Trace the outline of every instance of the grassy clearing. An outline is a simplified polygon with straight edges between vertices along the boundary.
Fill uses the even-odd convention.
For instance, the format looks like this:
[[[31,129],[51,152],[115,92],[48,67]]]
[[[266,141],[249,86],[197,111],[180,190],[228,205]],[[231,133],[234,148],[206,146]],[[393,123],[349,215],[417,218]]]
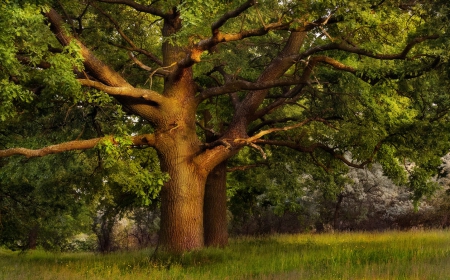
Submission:
[[[89,253],[59,254],[36,251],[22,255],[5,250],[0,250],[0,279],[450,279],[450,231],[415,231],[408,232],[358,233],[282,235],[260,238],[242,238],[232,240],[230,246],[225,249],[217,249],[211,248],[175,256],[162,253],[152,259],[152,250],[118,253],[103,255]]]

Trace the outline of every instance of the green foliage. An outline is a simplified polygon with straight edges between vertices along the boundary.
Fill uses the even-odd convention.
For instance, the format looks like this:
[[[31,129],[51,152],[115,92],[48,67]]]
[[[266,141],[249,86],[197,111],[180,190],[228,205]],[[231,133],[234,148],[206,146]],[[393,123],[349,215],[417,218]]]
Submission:
[[[42,7],[29,3],[21,5],[13,2],[7,2],[7,7],[0,17],[0,59],[1,63],[0,72],[0,120],[4,121],[17,116],[17,111],[21,110],[22,104],[28,103],[36,97],[34,93],[37,84],[45,86],[44,93],[70,96],[74,98],[80,91],[80,84],[76,81],[73,71],[75,69],[82,70],[83,66],[78,47],[75,43],[63,48],[60,53],[53,54],[48,51],[49,47],[57,47],[57,42],[47,25],[43,24]]]
[[[410,187],[413,192],[413,199],[415,208],[417,209],[419,199],[423,197],[428,196],[428,197],[436,191],[438,187],[438,183],[430,180],[430,174],[425,170],[421,168],[414,168],[411,172],[409,177],[409,181]]]
[[[1,180],[0,189],[0,210],[2,214],[0,237],[1,243],[11,248],[25,250],[36,245],[41,246],[47,249],[59,250],[64,247],[69,237],[75,233],[89,229],[89,212],[86,203],[86,199],[80,188],[84,182],[82,178],[89,171],[85,169],[76,154],[68,155],[49,156],[44,160],[38,161],[34,160],[26,161],[17,158],[1,168],[0,176]]]
[[[169,178],[167,174],[160,171],[158,163],[155,159],[157,154],[152,150],[146,151],[138,150],[138,151],[131,149],[132,143],[130,139],[125,137],[116,137],[111,141],[103,141],[98,146],[102,160],[103,173],[102,177],[105,187],[108,185],[113,189],[119,187],[121,192],[135,194],[141,202],[141,204],[146,206],[152,203],[157,197],[162,186]]]
[[[395,148],[385,145],[383,145],[382,149],[378,152],[377,157],[377,161],[381,164],[386,175],[391,179],[397,184],[406,184],[406,172],[404,168],[400,164],[398,159],[395,155]]]
[[[83,68],[82,60],[79,47],[74,41],[68,46],[64,47],[62,53],[53,55],[47,58],[47,60],[51,65],[51,67],[41,73],[41,78],[46,88],[45,94],[60,96],[67,96],[74,99],[76,101],[79,97],[81,86],[75,77],[74,70],[81,71]]]
[[[0,91],[2,94],[1,98],[0,113],[0,120],[3,121],[16,116],[15,106],[14,105],[14,101],[18,100],[22,102],[29,102],[32,98],[31,92],[24,89],[18,85],[11,83],[4,79],[0,81]]]

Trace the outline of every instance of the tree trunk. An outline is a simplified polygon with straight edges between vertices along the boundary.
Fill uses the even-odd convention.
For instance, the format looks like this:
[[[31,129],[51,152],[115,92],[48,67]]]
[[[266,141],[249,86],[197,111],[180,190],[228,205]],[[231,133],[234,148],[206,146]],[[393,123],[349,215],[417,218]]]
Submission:
[[[35,250],[37,246],[37,241],[39,229],[39,227],[38,225],[34,225],[30,230],[28,234],[28,249],[33,250]]]
[[[164,184],[161,190],[161,217],[160,244],[166,249],[173,252],[182,252],[202,248],[204,244],[203,213],[203,204],[205,185],[207,172],[194,162],[194,158],[200,149],[200,143],[195,132],[195,123],[186,118],[182,118],[182,113],[176,120],[176,125],[172,124],[173,128],[165,129],[160,133],[156,133],[157,140],[159,144],[157,149],[161,163],[161,170],[170,174],[170,180]],[[174,112],[178,108],[187,108],[180,105],[174,108]]]
[[[227,212],[226,180],[226,172],[227,162],[224,161],[213,169],[207,178],[204,199],[204,217],[205,245],[208,246],[225,247],[228,243]]]
[[[161,245],[171,252],[182,252],[204,247],[203,212],[203,203],[205,180],[193,166],[182,161],[176,162],[171,162],[167,170],[171,178],[164,186],[161,191],[161,226],[160,239]]]
[[[333,218],[333,227],[336,231],[338,228],[338,223],[339,213],[344,196],[341,192],[338,196],[338,199],[336,203]]]

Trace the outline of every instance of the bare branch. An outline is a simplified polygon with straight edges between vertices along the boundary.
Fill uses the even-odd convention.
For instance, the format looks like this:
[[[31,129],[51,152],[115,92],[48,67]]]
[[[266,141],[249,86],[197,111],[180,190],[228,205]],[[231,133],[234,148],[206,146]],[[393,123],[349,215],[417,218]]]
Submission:
[[[282,22],[278,21],[278,22],[269,23],[260,28],[248,30],[244,30],[238,33],[222,33],[217,29],[213,29],[213,36],[210,38],[201,41],[197,44],[197,48],[201,50],[207,50],[213,46],[219,43],[241,40],[245,38],[264,35],[271,31],[276,30],[289,30],[293,22]],[[292,29],[291,31],[301,32],[305,32],[310,30],[316,27],[337,22],[335,18],[328,16],[329,17],[324,17],[312,22],[305,23],[300,27],[296,29]],[[246,4],[253,1],[248,1],[247,3],[242,5],[242,7],[247,7]]]
[[[132,59],[134,63],[140,67],[140,68],[150,72],[154,70],[150,67],[146,65],[136,58],[132,52],[131,51],[128,53],[130,58]]]
[[[214,136],[216,136],[219,134],[215,131],[213,130],[215,129],[209,128],[208,128],[204,126],[199,122],[196,122],[196,124],[199,128],[208,133],[209,133]]]
[[[253,148],[259,151],[261,154],[264,160],[268,159],[267,158],[267,156],[263,149],[259,146],[253,143],[249,142],[250,143],[246,144]]]
[[[300,97],[299,92],[300,94],[302,90],[308,83],[308,81],[313,70],[317,63],[322,63],[327,64],[336,69],[354,74],[358,78],[372,85],[377,83],[380,81],[381,77],[375,79],[370,77],[364,73],[358,73],[358,70],[352,67],[346,65],[332,58],[325,56],[315,56],[310,59],[307,65],[304,69],[301,77],[298,81],[298,85],[290,90],[288,92],[272,103],[256,112],[252,117],[253,121],[271,112],[277,108],[285,104],[287,100],[294,101]],[[405,79],[409,79],[418,77],[438,66],[440,61],[440,57],[436,57],[432,63],[423,67],[420,71],[416,71],[413,73],[405,74],[401,76],[395,73],[388,73],[383,76],[383,78],[390,79],[398,79],[401,77]]]
[[[98,0],[96,1],[101,2],[115,4],[123,4],[128,6],[136,10],[137,11],[143,12],[158,16],[162,18],[167,18],[168,14],[165,13],[159,9],[149,6],[137,3],[137,2],[130,0]]]
[[[15,155],[22,155],[28,158],[35,157],[40,157],[52,154],[62,153],[62,152],[78,150],[85,150],[93,148],[98,144],[103,141],[112,141],[114,144],[114,140],[113,136],[108,136],[86,140],[77,140],[53,145],[38,149],[16,148],[12,148],[4,150],[0,150],[0,158],[5,157],[9,157]],[[155,138],[153,134],[145,134],[143,135],[135,136],[131,137],[133,145],[140,146],[155,146]]]
[[[170,71],[164,69],[167,69],[175,65],[175,64],[164,67],[159,67],[154,69],[148,66],[143,63],[138,59],[134,55],[131,51],[129,52],[129,56],[133,61],[134,63],[140,67],[140,68],[149,72],[151,72],[151,76],[155,75],[160,76],[166,77],[167,76],[170,74]]]
[[[314,154],[314,151],[310,152],[309,154],[315,164],[320,167],[325,171],[328,173],[330,173],[330,171],[331,171],[329,167],[325,166],[323,163],[318,160]]]

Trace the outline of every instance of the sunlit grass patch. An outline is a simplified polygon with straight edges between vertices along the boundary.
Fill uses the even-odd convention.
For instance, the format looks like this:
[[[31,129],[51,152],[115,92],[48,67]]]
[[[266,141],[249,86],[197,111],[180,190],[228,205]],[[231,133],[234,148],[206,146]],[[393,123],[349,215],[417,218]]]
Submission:
[[[129,252],[121,252],[105,255],[90,253],[64,253],[56,254],[44,252],[39,250],[20,255],[6,250],[0,250],[0,279],[450,279],[450,231],[412,231],[408,232],[312,234],[270,236],[257,238],[245,237],[231,240],[230,244],[226,249],[209,248],[180,255],[174,255],[162,252],[153,255],[154,249]]]

